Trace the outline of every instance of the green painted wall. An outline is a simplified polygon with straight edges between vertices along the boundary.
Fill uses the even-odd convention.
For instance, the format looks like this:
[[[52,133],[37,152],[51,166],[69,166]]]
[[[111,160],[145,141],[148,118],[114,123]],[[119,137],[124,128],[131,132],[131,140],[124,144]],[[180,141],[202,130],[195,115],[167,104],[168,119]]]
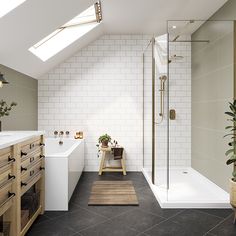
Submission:
[[[210,20],[225,20],[223,21],[210,21],[205,23],[192,35],[192,39],[209,39],[210,43],[206,44],[198,43],[192,43],[192,167],[208,178],[222,188],[229,192],[229,179],[232,171],[232,167],[225,164],[226,161],[225,152],[228,148],[227,144],[228,140],[223,138],[225,131],[225,127],[227,123],[224,113],[228,108],[228,101],[232,101],[234,94],[234,22],[229,20],[236,20],[236,0],[230,0],[212,16]]]
[[[13,130],[37,130],[38,124],[38,94],[37,90],[38,84],[37,80],[2,65],[0,65],[0,72],[5,75],[3,76],[11,83],[2,87],[4,88],[0,88],[0,99],[6,100],[9,104],[13,101],[17,102],[18,104],[11,112],[10,116],[1,119],[2,123],[2,131]]]

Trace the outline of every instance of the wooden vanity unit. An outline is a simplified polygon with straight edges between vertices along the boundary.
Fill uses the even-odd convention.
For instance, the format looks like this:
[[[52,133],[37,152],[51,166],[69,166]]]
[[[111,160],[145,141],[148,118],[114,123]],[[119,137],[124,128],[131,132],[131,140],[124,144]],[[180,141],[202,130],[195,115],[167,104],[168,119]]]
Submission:
[[[44,214],[44,198],[45,194],[44,175],[44,137],[42,132],[33,131],[35,132],[13,132],[10,137],[0,136],[0,235],[20,236],[24,236],[39,214]]]

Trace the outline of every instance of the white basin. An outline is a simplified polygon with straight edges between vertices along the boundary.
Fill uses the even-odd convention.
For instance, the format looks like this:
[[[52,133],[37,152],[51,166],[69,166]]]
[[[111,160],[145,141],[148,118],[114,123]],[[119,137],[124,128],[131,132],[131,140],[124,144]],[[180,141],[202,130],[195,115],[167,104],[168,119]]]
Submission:
[[[14,134],[12,133],[1,133],[0,131],[0,137],[5,137],[12,136]]]

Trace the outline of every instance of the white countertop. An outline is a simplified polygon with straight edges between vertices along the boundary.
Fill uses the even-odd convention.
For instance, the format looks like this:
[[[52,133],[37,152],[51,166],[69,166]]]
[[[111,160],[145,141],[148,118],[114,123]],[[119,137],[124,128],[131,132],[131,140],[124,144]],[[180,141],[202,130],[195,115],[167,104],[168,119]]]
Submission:
[[[37,136],[45,134],[45,132],[43,131],[3,131],[5,132],[0,132],[0,149],[2,149],[8,147],[17,143],[22,142],[26,140],[34,137]]]

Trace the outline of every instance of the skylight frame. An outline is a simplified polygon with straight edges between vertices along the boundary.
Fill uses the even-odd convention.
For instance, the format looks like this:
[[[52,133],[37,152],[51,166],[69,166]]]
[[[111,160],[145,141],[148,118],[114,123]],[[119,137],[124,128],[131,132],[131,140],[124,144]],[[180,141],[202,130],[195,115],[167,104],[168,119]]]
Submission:
[[[99,25],[102,20],[101,9],[100,1],[94,4],[78,15],[66,23],[38,42],[28,49],[32,53],[43,61],[45,61],[52,57],[77,40],[94,28]]]
[[[6,15],[10,12],[12,11],[26,1],[27,0],[1,0],[0,9],[0,18],[1,18]]]

